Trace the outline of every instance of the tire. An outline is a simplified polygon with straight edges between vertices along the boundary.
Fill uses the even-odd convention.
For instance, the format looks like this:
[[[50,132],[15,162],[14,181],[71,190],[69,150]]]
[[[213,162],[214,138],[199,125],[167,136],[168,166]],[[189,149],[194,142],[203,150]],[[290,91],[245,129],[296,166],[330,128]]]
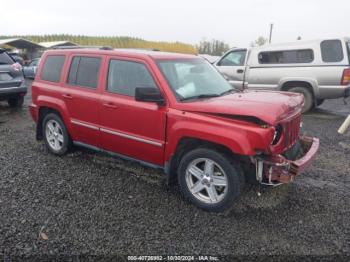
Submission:
[[[302,113],[305,113],[309,111],[313,108],[314,104],[313,94],[306,88],[304,87],[295,87],[288,89],[289,92],[293,92],[302,94],[304,97],[304,106],[302,110]]]
[[[18,96],[16,97],[12,97],[7,100],[8,104],[11,108],[15,108],[22,107],[24,102],[24,97],[22,96]]]
[[[200,208],[207,211],[214,212],[221,212],[229,208],[239,196],[244,186],[244,177],[240,166],[226,155],[213,149],[205,148],[199,148],[191,151],[183,156],[178,167],[178,179],[181,191],[185,199]]]
[[[325,100],[323,99],[317,99],[316,102],[317,106],[319,106],[323,104]]]
[[[57,114],[53,113],[48,113],[44,118],[42,128],[43,135],[45,143],[50,152],[56,155],[60,156],[65,154],[70,148],[72,143],[65,126],[62,120]]]

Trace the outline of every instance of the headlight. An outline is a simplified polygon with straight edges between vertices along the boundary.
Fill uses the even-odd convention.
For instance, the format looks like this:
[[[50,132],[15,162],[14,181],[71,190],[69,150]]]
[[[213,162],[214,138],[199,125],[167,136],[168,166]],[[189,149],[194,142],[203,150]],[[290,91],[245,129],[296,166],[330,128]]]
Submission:
[[[273,139],[271,143],[272,145],[276,145],[279,141],[282,135],[282,127],[280,124],[275,127],[275,131]]]

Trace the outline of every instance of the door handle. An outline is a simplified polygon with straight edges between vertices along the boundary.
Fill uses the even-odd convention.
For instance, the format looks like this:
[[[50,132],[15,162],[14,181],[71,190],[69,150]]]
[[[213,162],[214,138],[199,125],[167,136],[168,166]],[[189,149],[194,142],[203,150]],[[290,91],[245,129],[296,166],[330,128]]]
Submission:
[[[74,97],[72,95],[68,94],[63,94],[61,95],[65,98],[71,99]]]
[[[245,71],[242,69],[237,69],[237,73],[243,73]]]
[[[110,102],[106,102],[102,104],[104,105],[102,106],[113,109],[117,109],[117,106],[114,104]]]

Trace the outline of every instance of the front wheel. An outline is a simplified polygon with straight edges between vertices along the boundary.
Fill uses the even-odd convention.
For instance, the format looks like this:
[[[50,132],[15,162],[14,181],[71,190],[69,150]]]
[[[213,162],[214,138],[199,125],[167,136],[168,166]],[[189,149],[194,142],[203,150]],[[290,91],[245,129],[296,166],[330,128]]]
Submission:
[[[206,148],[199,148],[189,152],[182,158],[178,167],[178,179],[181,191],[185,198],[198,207],[205,210],[215,212],[219,212],[223,211],[231,206],[236,198],[240,195],[243,180],[242,177],[243,175],[240,167],[227,156],[224,154],[215,150]]]
[[[53,154],[58,155],[62,155],[67,152],[71,145],[71,140],[64,124],[60,117],[54,113],[50,113],[45,116],[43,123],[43,127],[44,140],[47,147]]]

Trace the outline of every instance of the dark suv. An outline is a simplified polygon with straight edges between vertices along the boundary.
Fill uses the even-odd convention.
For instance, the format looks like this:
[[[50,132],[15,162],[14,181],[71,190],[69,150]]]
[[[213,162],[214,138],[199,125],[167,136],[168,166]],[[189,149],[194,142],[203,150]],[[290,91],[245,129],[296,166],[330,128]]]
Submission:
[[[4,100],[8,101],[9,106],[14,107],[19,107],[23,105],[24,97],[27,92],[27,88],[25,83],[22,70],[22,66],[18,63],[16,63],[10,55],[8,55],[4,49],[0,49],[0,101]]]

